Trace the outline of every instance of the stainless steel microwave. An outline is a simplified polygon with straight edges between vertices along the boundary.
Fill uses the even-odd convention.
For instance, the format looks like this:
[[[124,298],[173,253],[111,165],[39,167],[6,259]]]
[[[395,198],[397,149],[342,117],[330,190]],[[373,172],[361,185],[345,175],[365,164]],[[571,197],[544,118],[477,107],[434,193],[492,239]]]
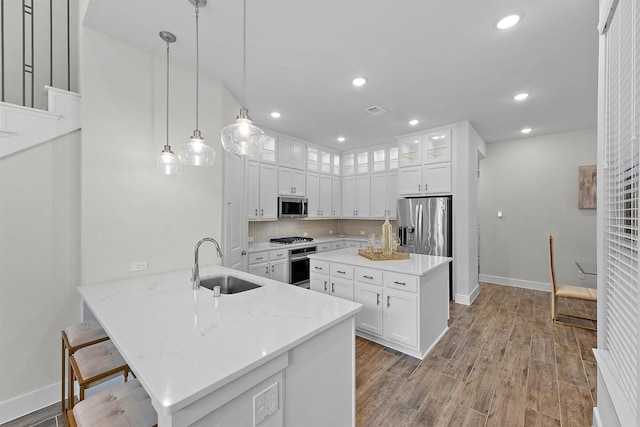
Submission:
[[[308,216],[308,199],[300,197],[278,197],[278,218],[303,218]]]

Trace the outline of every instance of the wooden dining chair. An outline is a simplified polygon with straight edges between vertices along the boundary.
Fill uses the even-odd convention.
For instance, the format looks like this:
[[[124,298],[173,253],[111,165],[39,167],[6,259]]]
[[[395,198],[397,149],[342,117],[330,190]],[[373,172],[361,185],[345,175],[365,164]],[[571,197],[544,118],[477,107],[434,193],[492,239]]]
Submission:
[[[566,313],[558,313],[558,297],[566,298],[584,301],[597,301],[597,289],[565,285],[560,285],[556,283],[554,267],[553,248],[553,237],[550,233],[548,237],[550,271],[552,290],[552,314],[554,323],[562,324],[592,330],[597,330],[588,326],[566,322],[558,320],[558,316],[587,320],[596,322],[597,319]]]

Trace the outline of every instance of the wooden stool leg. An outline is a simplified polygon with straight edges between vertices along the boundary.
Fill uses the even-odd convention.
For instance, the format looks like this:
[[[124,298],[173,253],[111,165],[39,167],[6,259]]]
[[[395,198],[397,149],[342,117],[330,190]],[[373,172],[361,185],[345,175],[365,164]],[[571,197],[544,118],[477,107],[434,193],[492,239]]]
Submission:
[[[65,348],[64,338],[61,338],[61,374],[62,372],[61,379],[61,412],[64,416],[65,412],[65,357],[66,353]]]
[[[68,409],[71,410],[73,409],[75,397],[74,396],[74,375],[70,359],[69,357],[68,362],[68,367],[67,365],[68,373]]]

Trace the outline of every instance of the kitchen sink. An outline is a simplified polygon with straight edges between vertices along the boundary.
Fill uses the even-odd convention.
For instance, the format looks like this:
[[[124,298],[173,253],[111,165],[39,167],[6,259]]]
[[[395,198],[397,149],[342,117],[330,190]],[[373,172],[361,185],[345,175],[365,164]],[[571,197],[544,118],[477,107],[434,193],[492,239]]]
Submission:
[[[233,294],[243,292],[263,286],[261,284],[230,275],[220,275],[200,279],[200,284],[201,286],[211,290],[216,286],[220,286],[220,294]]]

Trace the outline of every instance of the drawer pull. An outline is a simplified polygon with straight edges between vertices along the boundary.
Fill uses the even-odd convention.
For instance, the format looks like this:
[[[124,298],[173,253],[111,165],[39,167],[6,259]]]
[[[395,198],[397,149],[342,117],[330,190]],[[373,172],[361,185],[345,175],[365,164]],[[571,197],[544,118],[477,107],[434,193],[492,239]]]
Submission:
[[[392,283],[399,285],[406,286],[406,283],[405,282],[401,282],[395,281]]]
[[[368,279],[372,280],[373,278],[373,276],[371,276],[363,275],[362,277],[366,279]]]
[[[321,270],[323,270],[323,268],[318,266],[314,266],[314,269]]]
[[[283,253],[280,253],[275,256],[280,257],[284,255]]]
[[[338,270],[335,272],[342,274],[347,274],[345,273],[347,272]]]
[[[264,258],[262,257],[256,257],[256,260],[261,260]]]

